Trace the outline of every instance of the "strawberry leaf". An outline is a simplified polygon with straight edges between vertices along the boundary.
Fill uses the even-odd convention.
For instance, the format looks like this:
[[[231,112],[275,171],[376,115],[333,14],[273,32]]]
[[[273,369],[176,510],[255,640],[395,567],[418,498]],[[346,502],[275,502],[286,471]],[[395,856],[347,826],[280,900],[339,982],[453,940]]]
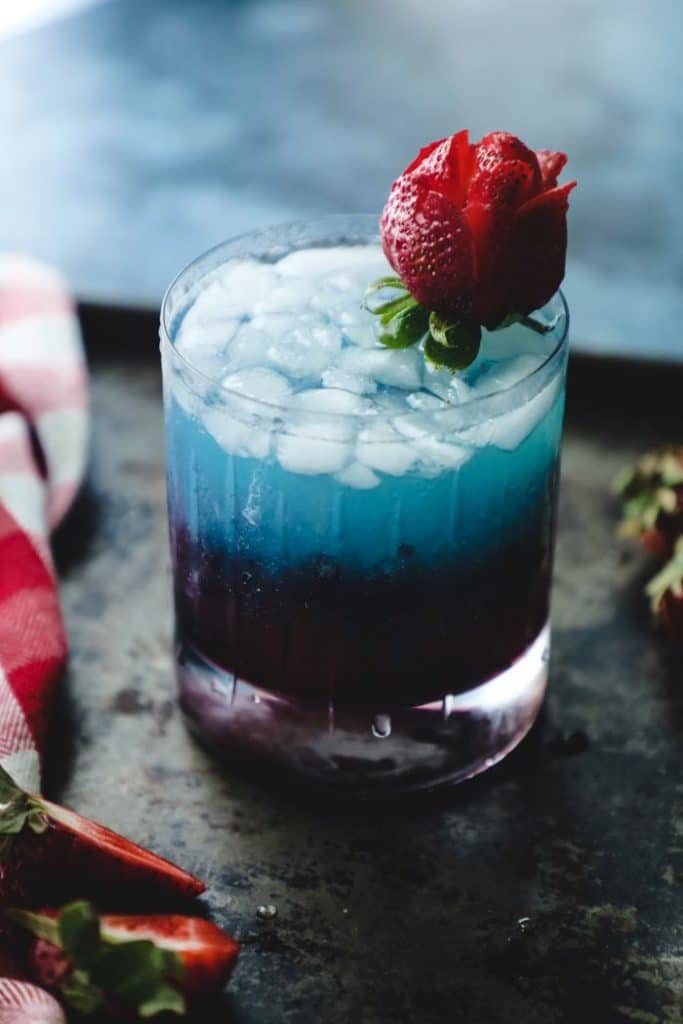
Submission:
[[[107,993],[126,1002],[136,1005],[152,997],[166,972],[166,953],[149,940],[136,940],[105,947],[92,965],[90,972],[93,981]]]
[[[139,1004],[138,1011],[141,1018],[148,1018],[162,1012],[171,1012],[183,1016],[186,1011],[186,1001],[180,992],[169,984],[163,983],[158,986],[154,995],[143,1003]]]
[[[48,828],[48,822],[44,810],[39,800],[22,790],[5,770],[0,767],[0,865],[6,863],[15,840],[27,827],[35,833],[40,834]]]
[[[374,281],[365,291],[362,302],[363,308],[372,313],[380,313],[382,304],[386,304],[387,298],[382,299],[381,293],[389,293],[394,300],[401,295],[405,297],[408,291],[406,286],[400,278],[396,276],[383,276]]]
[[[61,912],[58,923],[59,931],[60,945],[78,967],[88,968],[97,956],[101,940],[99,917],[91,904],[86,902],[78,902],[67,905]]]
[[[58,947],[61,946],[58,921],[39,912],[10,907],[3,912],[5,917],[37,938],[43,939]]]
[[[87,972],[75,970],[61,982],[60,991],[65,1000],[80,1014],[88,1015],[106,1007],[106,1001],[103,993],[93,986]]]
[[[445,366],[453,371],[467,368],[478,356],[481,340],[481,329],[479,325],[446,320],[432,312],[429,318],[429,328],[430,334],[425,345],[425,356],[437,366]]]
[[[420,306],[411,301],[411,305],[398,309],[385,323],[383,318],[384,327],[379,336],[379,341],[388,348],[401,349],[410,347],[416,344],[424,337],[428,330],[428,313]]]
[[[380,318],[382,324],[387,325],[395,315],[405,309],[417,306],[416,302],[409,294],[405,296],[389,301],[378,307],[375,312]]]

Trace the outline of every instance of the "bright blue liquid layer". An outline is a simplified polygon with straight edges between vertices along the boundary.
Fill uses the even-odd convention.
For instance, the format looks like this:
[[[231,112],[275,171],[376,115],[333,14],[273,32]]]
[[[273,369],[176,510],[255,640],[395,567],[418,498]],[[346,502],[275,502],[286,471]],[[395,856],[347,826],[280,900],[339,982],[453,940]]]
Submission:
[[[429,479],[410,472],[400,477],[380,474],[380,484],[371,490],[354,489],[327,475],[308,476],[284,470],[272,456],[264,461],[226,453],[202,425],[171,398],[166,417],[169,460],[169,498],[172,528],[183,528],[198,546],[257,564],[262,572],[275,576],[323,558],[332,560],[351,571],[390,571],[408,556],[413,567],[473,563],[494,554],[518,533],[545,533],[552,521],[565,391],[561,388],[552,406],[514,451],[489,446],[478,449],[461,466]]]

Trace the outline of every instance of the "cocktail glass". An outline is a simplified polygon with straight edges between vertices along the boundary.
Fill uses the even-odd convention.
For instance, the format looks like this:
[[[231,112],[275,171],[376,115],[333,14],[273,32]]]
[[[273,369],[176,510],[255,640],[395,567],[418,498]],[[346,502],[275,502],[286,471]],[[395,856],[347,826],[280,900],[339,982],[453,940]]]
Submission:
[[[419,350],[386,350],[371,334],[375,319],[359,307],[364,286],[383,265],[375,217],[353,216],[285,226],[239,238],[213,249],[182,272],[164,297],[161,326],[168,465],[168,495],[176,613],[176,665],[182,708],[202,740],[232,764],[248,764],[362,798],[463,780],[496,763],[523,738],[538,714],[546,688],[550,639],[549,606],[566,370],[568,311],[560,292],[533,317],[544,334],[519,324],[485,335],[478,361],[461,376],[428,365]]]

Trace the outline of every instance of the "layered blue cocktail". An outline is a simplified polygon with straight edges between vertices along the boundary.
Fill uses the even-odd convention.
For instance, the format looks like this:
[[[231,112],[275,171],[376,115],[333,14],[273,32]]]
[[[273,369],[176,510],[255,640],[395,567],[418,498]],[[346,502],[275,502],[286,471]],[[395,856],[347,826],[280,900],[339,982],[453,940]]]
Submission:
[[[430,365],[418,347],[395,351],[378,344],[376,319],[360,306],[366,284],[387,271],[372,218],[338,218],[264,232],[221,246],[188,268],[171,287],[163,307],[162,338],[168,457],[168,483],[176,609],[178,673],[184,709],[207,741],[226,756],[283,767],[320,785],[351,787],[364,793],[420,787],[472,774],[503,755],[528,730],[540,706],[546,682],[548,608],[564,393],[567,314],[559,295],[535,315],[546,335],[519,324],[484,335],[478,358],[461,374]]]

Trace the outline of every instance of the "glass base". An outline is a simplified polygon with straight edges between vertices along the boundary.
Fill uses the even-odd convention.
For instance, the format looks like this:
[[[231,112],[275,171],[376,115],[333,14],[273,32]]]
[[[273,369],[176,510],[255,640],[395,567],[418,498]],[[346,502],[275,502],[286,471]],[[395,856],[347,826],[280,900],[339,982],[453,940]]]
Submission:
[[[232,675],[181,643],[177,652],[177,673],[182,707],[194,732],[220,757],[235,764],[274,770],[280,780],[284,773],[319,790],[334,791],[361,799],[431,788],[465,780],[496,764],[523,739],[538,715],[546,691],[551,631],[547,623],[532,644],[510,667],[477,688],[417,706],[372,708],[313,704],[262,689]]]

